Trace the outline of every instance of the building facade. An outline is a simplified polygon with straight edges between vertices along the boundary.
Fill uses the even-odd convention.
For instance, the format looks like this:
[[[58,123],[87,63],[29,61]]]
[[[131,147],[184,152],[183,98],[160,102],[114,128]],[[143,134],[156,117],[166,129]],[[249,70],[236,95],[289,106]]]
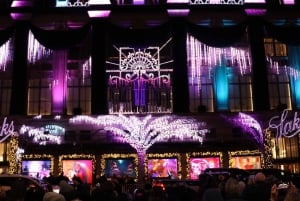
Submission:
[[[150,174],[150,160],[155,159],[176,158],[176,176],[191,179],[192,159],[206,159],[219,167],[237,167],[248,169],[241,165],[248,159],[252,161],[251,168],[274,167],[299,173],[299,121],[297,112],[300,108],[299,71],[300,54],[299,41],[299,2],[295,1],[193,1],[100,1],[94,0],[58,1],[3,1],[0,5],[0,56],[1,82],[0,92],[2,124],[0,152],[3,172],[23,172],[23,161],[47,159],[54,174],[64,171],[63,160],[91,160],[93,174],[105,174],[109,160],[130,158],[136,170],[136,179],[141,180]]]

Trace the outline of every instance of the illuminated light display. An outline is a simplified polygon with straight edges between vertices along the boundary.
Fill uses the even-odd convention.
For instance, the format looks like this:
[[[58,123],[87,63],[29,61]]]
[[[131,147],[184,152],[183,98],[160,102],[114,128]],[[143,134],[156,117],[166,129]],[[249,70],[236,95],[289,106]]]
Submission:
[[[154,113],[171,113],[172,108],[171,101],[172,96],[171,89],[171,75],[173,70],[169,66],[173,61],[168,59],[161,61],[161,57],[160,52],[170,43],[171,39],[170,39],[160,47],[151,47],[135,49],[136,48],[125,47],[115,48],[118,50],[119,58],[118,64],[114,61],[106,61],[108,66],[106,72],[109,78],[108,82],[109,86],[109,114],[128,114],[149,112]],[[123,100],[121,102],[118,97]]]
[[[30,8],[34,5],[31,4],[33,4],[31,0],[13,0],[11,6],[11,8]],[[17,20],[29,20],[31,18],[32,14],[33,13],[27,12],[12,12],[11,15],[12,19]]]
[[[189,14],[190,10],[188,9],[167,9],[168,15],[172,17],[177,16],[187,16]]]
[[[9,168],[7,173],[12,174],[17,174],[18,172],[18,166],[19,162],[17,154],[18,149],[19,145],[19,140],[17,136],[17,134],[13,135],[12,135],[9,142],[9,147],[7,151],[7,155],[9,164]]]
[[[240,112],[237,117],[231,118],[225,117],[225,119],[229,119],[233,124],[238,126],[241,127],[244,132],[252,135],[258,144],[261,149],[263,150],[264,143],[264,139],[263,132],[261,126],[258,121],[254,119],[254,118],[247,114]]]
[[[229,87],[228,83],[227,70],[225,65],[224,64],[215,68],[214,77],[214,92],[216,97],[217,105],[218,110],[220,111],[229,109],[229,105],[228,101],[229,97]]]
[[[264,143],[264,153],[263,151],[264,158],[264,162],[263,167],[266,168],[271,168],[273,167],[273,163],[272,150],[274,146],[272,142],[271,132],[270,129],[264,129],[264,134],[265,138]]]
[[[290,120],[288,117],[289,110],[287,109],[286,109],[282,111],[281,115],[271,117],[269,121],[269,125],[267,129],[271,131],[274,130],[276,131],[276,141],[278,141],[278,139],[282,137],[291,138],[299,134],[300,132],[300,127],[298,113],[296,112],[294,112],[293,118]]]
[[[109,17],[109,16],[111,12],[110,10],[98,10],[90,8],[88,11],[88,14],[90,18],[105,18]],[[109,5],[112,3],[108,0],[90,0],[88,3],[89,7],[91,6],[98,5]]]
[[[236,160],[236,157],[254,157],[256,160],[259,156],[260,165],[262,169],[263,168],[265,167],[264,164],[265,161],[264,160],[263,153],[259,150],[241,150],[243,151],[238,151],[228,152],[229,158],[229,167],[236,167],[236,165],[234,161]]]
[[[0,130],[1,128],[0,135],[0,143],[3,142],[9,137],[15,134],[14,127],[14,122],[12,121],[8,123],[7,122],[7,118],[6,116],[3,120],[2,125],[0,125]]]
[[[12,62],[13,55],[12,54],[10,50],[11,48],[11,39],[8,40],[8,41],[1,46],[0,47],[0,71],[6,71],[7,68],[9,63]]]
[[[88,154],[70,154],[68,155],[63,155],[59,156],[59,162],[60,160],[59,167],[59,171],[62,172],[63,172],[63,160],[90,160],[92,161],[92,165],[91,169],[93,174],[95,171],[95,164],[96,160],[94,155]]]
[[[67,51],[65,50],[58,50],[53,52],[53,64],[56,68],[53,68],[53,72],[52,91],[52,113],[55,114],[62,114],[64,111],[64,107],[65,107],[64,103],[66,98],[67,78]]]
[[[21,160],[19,160],[19,162],[18,166],[21,167],[22,167],[22,161],[41,161],[45,160],[43,161],[49,160],[50,162],[50,170],[48,170],[52,173],[53,173],[54,161],[54,156],[50,154],[23,154]],[[19,173],[23,172],[22,171],[20,168]]]
[[[186,158],[187,170],[188,170],[187,174],[187,178],[194,179],[198,179],[199,174],[197,173],[201,173],[198,171],[203,171],[205,167],[206,168],[217,168],[222,167],[223,161],[223,153],[221,152],[193,152],[191,153],[186,153]],[[202,166],[198,166],[203,163],[204,162],[207,167]],[[193,167],[192,166],[193,162],[196,162]]]
[[[192,141],[202,143],[206,133],[209,133],[209,129],[205,128],[205,122],[197,122],[193,119],[184,118],[174,115],[167,115],[159,117],[153,117],[150,115],[140,117],[136,116],[126,116],[119,114],[121,115],[110,115],[95,117],[97,118],[82,115],[73,117],[68,121],[72,124],[82,124],[95,126],[111,132],[116,137],[114,138],[121,142],[130,144],[137,151],[138,159],[138,180],[141,181],[144,179],[144,163],[146,152],[155,142],[168,142],[171,138],[174,142],[176,140],[183,141]]]
[[[294,5],[295,4],[295,0],[283,0],[283,4],[288,5]]]
[[[159,117],[153,117],[149,115],[140,118],[137,116],[111,115],[98,116],[97,118],[82,115],[74,117],[69,120],[71,124],[81,124],[92,125],[97,126],[111,132],[111,133],[117,137],[120,142],[128,143],[134,148],[138,151],[144,152],[156,142],[165,142],[171,139],[182,141],[194,141],[202,143],[206,133],[208,133],[210,129],[204,128],[206,123],[202,122],[197,122],[193,119],[188,119],[173,115],[167,115]]]
[[[232,5],[242,5],[244,4],[244,0],[190,0],[190,4],[197,4],[195,5],[200,4],[198,5],[203,4],[223,4],[227,5],[225,4]]]
[[[46,61],[50,59],[53,53],[53,51],[45,47],[38,42],[31,31],[29,31],[28,38],[28,48],[27,59],[30,64],[34,64],[37,62]]]
[[[252,64],[249,48],[244,48],[232,47],[222,48],[212,47],[198,41],[194,36],[188,35],[186,43],[187,45],[188,69],[190,83],[195,86],[197,86],[200,92],[201,86],[201,78],[204,76],[213,77],[215,69],[225,65],[226,61],[226,67],[230,67],[234,72],[243,75],[251,74],[251,70]],[[228,70],[227,74],[230,72]]]
[[[147,177],[151,177],[149,170],[151,171],[151,169],[149,169],[149,160],[158,159],[176,159],[176,163],[177,169],[175,170],[177,174],[176,175],[177,178],[181,178],[182,176],[182,166],[181,162],[182,158],[180,153],[173,152],[175,153],[148,153],[146,157],[144,162],[143,160],[144,166],[144,170],[143,170],[146,174]]]
[[[107,175],[108,170],[107,169],[108,161],[117,160],[122,160],[129,161],[133,163],[133,170],[132,170],[135,175],[134,178],[134,180],[136,180],[138,176],[138,168],[137,163],[138,165],[138,159],[137,154],[115,153],[108,153],[110,154],[105,154],[101,155],[101,157],[100,166],[102,171],[102,175]],[[127,170],[128,172],[128,169]]]
[[[61,144],[64,137],[65,129],[62,127],[55,125],[47,125],[43,127],[39,127],[37,128],[30,126],[22,125],[19,131],[20,135],[27,135],[33,139],[33,142],[41,145],[52,144]]]

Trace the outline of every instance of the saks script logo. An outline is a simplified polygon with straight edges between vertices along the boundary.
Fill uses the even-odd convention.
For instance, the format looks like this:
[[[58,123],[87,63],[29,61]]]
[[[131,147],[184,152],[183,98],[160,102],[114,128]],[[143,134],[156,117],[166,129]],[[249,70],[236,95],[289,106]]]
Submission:
[[[6,139],[12,135],[13,135],[14,131],[14,125],[12,120],[10,123],[7,123],[7,117],[5,117],[2,123],[0,135],[0,143],[5,141]]]
[[[290,138],[300,133],[300,120],[297,114],[297,112],[294,113],[294,116],[292,120],[287,120],[288,112],[288,110],[287,109],[282,112],[281,116],[275,116],[270,119],[268,128],[273,129],[277,129],[276,138],[277,139],[283,136],[289,138]]]

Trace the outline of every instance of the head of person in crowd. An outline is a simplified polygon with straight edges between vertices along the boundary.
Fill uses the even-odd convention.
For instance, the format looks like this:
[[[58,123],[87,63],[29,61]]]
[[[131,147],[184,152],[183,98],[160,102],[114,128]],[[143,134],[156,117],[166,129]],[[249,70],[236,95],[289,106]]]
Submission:
[[[247,181],[247,185],[251,185],[255,184],[255,175],[249,175]]]
[[[48,192],[44,195],[43,200],[44,201],[66,201],[65,197],[63,195],[53,192]]]
[[[240,185],[238,180],[236,178],[232,177],[228,178],[228,179],[225,184],[225,198],[231,198],[229,199],[238,198],[242,195],[241,194]]]
[[[264,174],[265,173],[259,172],[257,174],[256,172],[255,178],[254,182],[255,180],[255,183],[265,183],[266,178]]]

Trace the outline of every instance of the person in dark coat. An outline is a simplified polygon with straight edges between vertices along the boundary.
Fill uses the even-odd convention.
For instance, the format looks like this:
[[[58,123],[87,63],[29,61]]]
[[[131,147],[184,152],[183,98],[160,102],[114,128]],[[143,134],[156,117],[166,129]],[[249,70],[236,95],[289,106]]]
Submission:
[[[261,172],[259,172],[255,175],[254,180],[254,184],[246,186],[243,193],[243,199],[250,201],[270,201],[271,185],[267,183],[266,184],[266,179],[265,175]]]

